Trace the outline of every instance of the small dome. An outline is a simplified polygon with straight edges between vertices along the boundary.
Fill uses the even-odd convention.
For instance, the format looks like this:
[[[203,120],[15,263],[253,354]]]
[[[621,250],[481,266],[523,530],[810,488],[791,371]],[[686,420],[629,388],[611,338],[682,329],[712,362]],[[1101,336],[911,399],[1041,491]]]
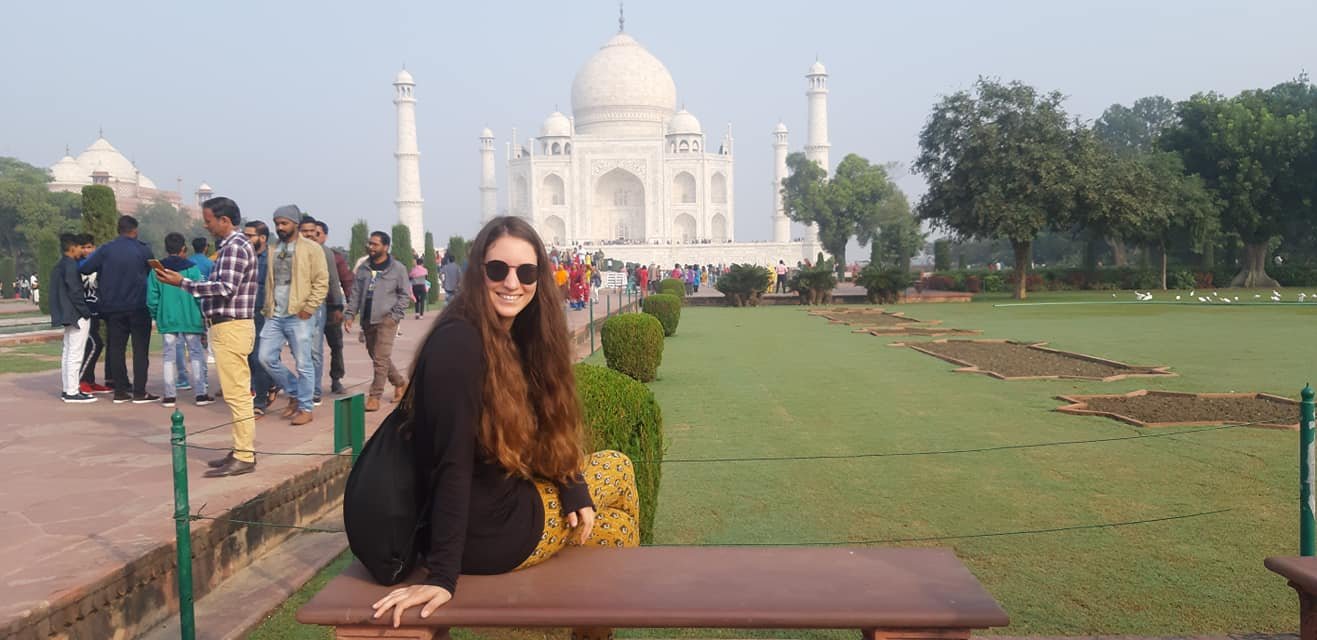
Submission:
[[[541,128],[540,137],[567,137],[571,136],[571,123],[567,117],[560,112],[555,111],[546,118],[543,123]]]
[[[779,122],[774,129],[774,133],[784,133],[782,134],[788,133],[788,129],[783,122],[779,121]]]
[[[486,127],[481,131],[480,138],[494,138],[494,134],[490,128]]]
[[[810,67],[809,71],[807,75],[828,75],[824,66],[820,61],[816,60]]]
[[[145,175],[139,173],[137,177],[137,184],[139,188],[151,189],[154,190],[158,189],[157,185]]]
[[[698,119],[685,109],[682,109],[673,116],[668,124],[667,135],[696,134],[702,134],[702,129]]]
[[[403,69],[396,76],[394,84],[415,84],[412,75],[407,70]]]
[[[54,183],[61,184],[91,184],[90,172],[84,170],[73,157],[66,155],[48,169]]]
[[[207,183],[203,181],[196,190],[200,193],[213,193],[212,187]]]

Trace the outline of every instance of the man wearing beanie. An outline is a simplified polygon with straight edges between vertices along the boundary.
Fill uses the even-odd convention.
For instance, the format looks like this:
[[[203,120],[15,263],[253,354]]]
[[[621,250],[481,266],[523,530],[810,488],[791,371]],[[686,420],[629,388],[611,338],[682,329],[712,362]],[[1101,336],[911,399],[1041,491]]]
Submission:
[[[318,244],[298,234],[298,224],[302,215],[296,204],[278,207],[273,215],[277,241],[267,252],[266,294],[263,314],[266,319],[260,338],[259,360],[277,384],[281,384],[290,397],[289,403],[282,413],[282,417],[291,419],[293,425],[305,425],[313,420],[314,365],[312,358],[312,341],[319,333],[315,326],[317,312],[325,300],[329,289],[329,273],[323,250]],[[296,364],[296,377],[282,364],[281,353],[285,343],[289,346]]]

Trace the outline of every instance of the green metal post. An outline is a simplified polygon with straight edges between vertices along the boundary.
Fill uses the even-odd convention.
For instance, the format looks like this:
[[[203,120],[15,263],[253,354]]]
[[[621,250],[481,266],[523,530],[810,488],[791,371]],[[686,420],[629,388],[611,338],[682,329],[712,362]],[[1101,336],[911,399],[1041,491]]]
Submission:
[[[612,314],[611,309],[611,297],[605,297],[606,305],[606,311],[605,318],[609,318]]]
[[[365,443],[364,429],[365,425],[364,409],[365,401],[365,394],[356,394],[351,399],[349,435],[352,451],[352,458],[354,463],[360,455]]]
[[[1317,519],[1315,515],[1317,508],[1314,503],[1314,482],[1317,478],[1313,465],[1317,460],[1314,454],[1315,417],[1314,402],[1314,391],[1309,384],[1301,392],[1300,429],[1300,556],[1314,556],[1317,551]]]
[[[171,417],[171,437],[174,492],[174,514],[176,534],[177,566],[177,585],[179,600],[180,633],[182,640],[194,640],[196,633],[195,624],[190,529],[190,513],[186,450],[186,434],[183,415],[177,408]]]
[[[591,297],[589,303],[589,325],[590,347],[590,352],[592,355],[595,351],[595,339],[594,316],[594,297]]]

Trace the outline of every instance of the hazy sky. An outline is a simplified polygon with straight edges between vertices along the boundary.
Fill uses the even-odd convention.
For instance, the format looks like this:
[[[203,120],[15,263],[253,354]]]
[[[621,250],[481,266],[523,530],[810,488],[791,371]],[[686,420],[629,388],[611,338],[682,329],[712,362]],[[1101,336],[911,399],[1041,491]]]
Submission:
[[[95,140],[97,129],[164,189],[181,176],[186,199],[202,179],[239,202],[245,216],[267,219],[277,205],[293,202],[330,222],[334,242],[343,244],[351,221],[363,216],[378,228],[395,222],[395,119],[391,81],[402,64],[416,77],[425,225],[442,241],[451,233],[473,234],[478,224],[478,132],[487,125],[497,134],[501,208],[506,201],[503,145],[515,126],[524,140],[556,106],[570,115],[570,87],[577,68],[618,29],[616,1],[524,2],[84,2],[58,2],[6,2],[1,13],[0,154],[48,167],[70,146],[75,154]],[[967,87],[981,74],[1065,92],[1071,112],[1092,119],[1110,104],[1157,93],[1178,100],[1203,89],[1227,93],[1274,84],[1317,67],[1317,1],[981,2],[737,2],[632,0],[626,3],[626,29],[663,62],[675,78],[680,102],[699,118],[712,147],[730,122],[735,136],[736,237],[748,241],[770,237],[771,130],[780,117],[790,127],[793,151],[805,144],[805,71],[817,55],[829,69],[832,162],[854,152],[877,162],[911,162],[917,151],[917,134],[937,96]],[[922,187],[917,176],[899,180],[914,202]]]

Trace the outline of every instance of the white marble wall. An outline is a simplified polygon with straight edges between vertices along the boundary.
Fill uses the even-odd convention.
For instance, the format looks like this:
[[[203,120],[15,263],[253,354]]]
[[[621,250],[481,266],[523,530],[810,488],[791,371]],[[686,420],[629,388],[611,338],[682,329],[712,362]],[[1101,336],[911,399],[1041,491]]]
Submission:
[[[690,244],[682,245],[614,245],[588,246],[584,249],[591,254],[601,249],[606,257],[629,262],[649,264],[654,263],[669,267],[674,264],[720,264],[745,263],[763,265],[777,264],[779,259],[794,267],[798,261],[807,259],[813,262],[822,248],[816,244],[812,245],[800,242],[760,242],[754,243]]]

